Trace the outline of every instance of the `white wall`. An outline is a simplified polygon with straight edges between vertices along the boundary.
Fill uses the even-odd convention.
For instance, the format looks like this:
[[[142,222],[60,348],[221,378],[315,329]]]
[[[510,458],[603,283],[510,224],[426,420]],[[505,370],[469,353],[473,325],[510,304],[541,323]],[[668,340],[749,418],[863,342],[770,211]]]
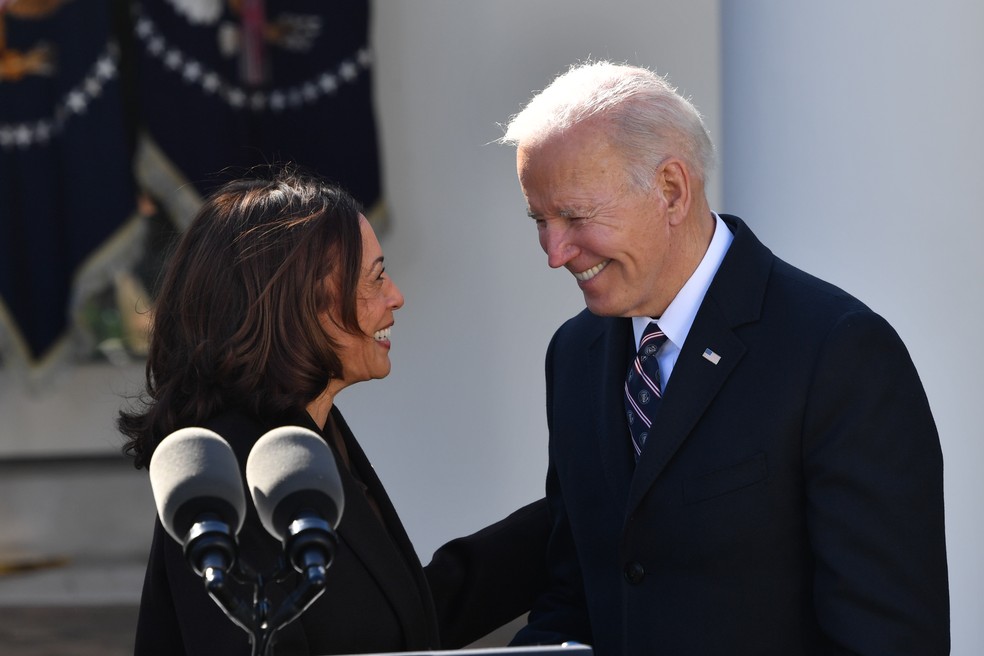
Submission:
[[[984,539],[980,506],[984,493],[984,432],[980,420],[984,352],[979,333],[984,321],[984,267],[980,253],[984,235],[977,194],[984,171],[984,91],[980,69],[984,56],[984,5],[976,0],[942,0],[932,3],[838,0],[819,3],[788,3],[776,0],[722,2],[724,105],[724,197],[727,210],[743,216],[778,255],[851,291],[892,322],[908,346],[932,404],[944,451],[952,619],[953,655],[984,654]]]
[[[414,2],[376,2],[373,34],[377,60],[377,104],[383,139],[386,193],[391,213],[390,228],[382,239],[388,269],[407,297],[393,331],[393,373],[385,380],[356,386],[340,394],[338,403],[371,457],[424,559],[446,539],[478,528],[542,494],[546,462],[546,432],[544,416],[543,357],[550,336],[560,323],[583,308],[582,297],[569,274],[548,269],[515,177],[513,149],[489,143],[502,135],[499,126],[539,89],[574,62],[590,57],[629,61],[672,72],[672,80],[695,99],[717,132],[719,95],[716,2],[704,0],[687,4],[638,0],[610,4],[582,0],[458,2],[451,0],[418,0]]]

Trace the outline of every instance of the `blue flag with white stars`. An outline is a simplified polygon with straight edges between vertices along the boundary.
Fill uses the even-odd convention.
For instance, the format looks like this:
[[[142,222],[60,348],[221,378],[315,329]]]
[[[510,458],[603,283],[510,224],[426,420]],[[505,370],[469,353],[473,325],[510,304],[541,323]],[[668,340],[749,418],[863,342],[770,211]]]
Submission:
[[[111,3],[107,0],[0,0],[0,353],[7,364],[17,361],[38,368],[67,347],[69,330],[86,295],[110,284],[113,269],[132,256],[137,242],[131,239],[135,202],[127,124],[124,118],[120,79],[120,46],[116,38]]]

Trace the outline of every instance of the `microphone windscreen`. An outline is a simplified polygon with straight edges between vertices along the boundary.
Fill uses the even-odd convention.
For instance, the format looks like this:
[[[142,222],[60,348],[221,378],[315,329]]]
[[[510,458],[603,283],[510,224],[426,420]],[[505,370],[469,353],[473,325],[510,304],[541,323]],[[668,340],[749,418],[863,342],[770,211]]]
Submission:
[[[237,460],[231,446],[215,432],[199,427],[189,427],[175,431],[162,440],[152,455],[149,470],[152,489],[161,522],[169,534],[181,544],[198,516],[204,513],[215,513],[238,533],[242,527],[246,511],[245,494]]]
[[[299,426],[282,426],[264,434],[251,449],[246,466],[246,481],[261,522],[270,534],[283,541],[289,524],[301,511],[313,511],[336,528],[344,508],[344,493],[334,457],[327,443],[315,432]]]

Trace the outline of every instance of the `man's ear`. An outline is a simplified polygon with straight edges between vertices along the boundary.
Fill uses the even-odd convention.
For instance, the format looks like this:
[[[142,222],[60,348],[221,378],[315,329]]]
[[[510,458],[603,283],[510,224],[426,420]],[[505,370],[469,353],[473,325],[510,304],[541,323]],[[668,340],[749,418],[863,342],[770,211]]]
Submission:
[[[692,198],[692,182],[689,170],[681,160],[674,158],[670,158],[661,164],[656,174],[655,186],[666,204],[666,208],[670,224],[674,225],[682,222],[689,212]]]

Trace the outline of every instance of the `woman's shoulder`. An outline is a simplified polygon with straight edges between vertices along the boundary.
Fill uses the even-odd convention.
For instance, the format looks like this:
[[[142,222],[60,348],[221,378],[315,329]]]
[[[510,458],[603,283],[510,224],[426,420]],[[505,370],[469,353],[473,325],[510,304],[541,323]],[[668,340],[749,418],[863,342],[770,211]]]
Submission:
[[[229,409],[210,417],[202,423],[202,427],[216,432],[224,438],[229,439],[226,434],[235,435],[263,432],[266,428],[267,422],[256,416],[239,409]]]
[[[288,425],[298,425],[309,427],[310,420],[304,412],[286,412],[276,417],[260,417],[241,408],[231,408],[214,415],[202,423],[203,427],[216,433],[231,445],[238,458],[244,462],[255,442],[267,432],[278,427]]]
[[[211,417],[202,423],[202,427],[214,432],[230,444],[238,459],[244,464],[252,447],[261,436],[273,427],[272,423],[256,416],[241,409],[228,409]]]

